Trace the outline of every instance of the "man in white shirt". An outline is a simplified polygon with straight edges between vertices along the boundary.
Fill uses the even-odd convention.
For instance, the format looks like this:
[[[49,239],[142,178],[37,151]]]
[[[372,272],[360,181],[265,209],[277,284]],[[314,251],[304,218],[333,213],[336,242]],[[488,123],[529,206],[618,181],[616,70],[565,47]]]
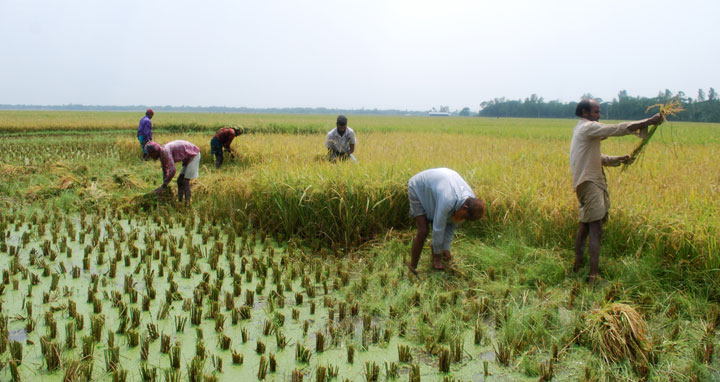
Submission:
[[[353,129],[347,126],[347,119],[343,114],[337,117],[336,128],[327,133],[325,145],[328,151],[328,156],[331,161],[338,160],[346,160],[351,157],[354,152],[356,143],[356,138]]]
[[[609,156],[601,154],[601,141],[611,136],[621,136],[631,134],[635,134],[641,137],[646,136],[648,126],[661,124],[663,120],[659,114],[644,120],[610,125],[599,123],[600,115],[600,105],[594,100],[584,99],[577,105],[575,115],[580,118],[574,130],[570,150],[570,162],[573,180],[573,186],[579,202],[579,224],[575,244],[575,257],[574,272],[578,271],[583,267],[584,259],[584,244],[589,235],[590,269],[588,281],[595,282],[599,277],[599,254],[603,223],[607,218],[609,207],[609,198],[605,175],[601,166],[618,166],[631,160],[629,155],[619,156]]]
[[[457,224],[465,220],[474,221],[480,219],[485,211],[485,204],[480,198],[476,198],[469,186],[457,172],[447,168],[437,168],[423,171],[412,177],[408,183],[408,190],[410,209],[410,215],[415,219],[418,230],[413,242],[411,250],[411,259],[408,267],[413,274],[418,275],[416,270],[425,240],[428,234],[428,223],[432,221],[432,264],[434,269],[445,269],[445,261],[451,260],[450,245]]]

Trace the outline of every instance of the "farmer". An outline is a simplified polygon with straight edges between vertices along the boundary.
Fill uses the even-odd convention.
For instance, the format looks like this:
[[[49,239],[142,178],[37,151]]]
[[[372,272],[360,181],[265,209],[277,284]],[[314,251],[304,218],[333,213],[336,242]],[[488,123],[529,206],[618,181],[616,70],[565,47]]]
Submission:
[[[230,146],[234,138],[242,134],[242,130],[238,128],[222,128],[216,132],[216,133],[210,142],[211,148],[211,153],[216,157],[216,169],[220,168],[223,162],[223,149],[233,154],[233,152]]]
[[[480,219],[485,211],[485,204],[480,198],[476,198],[473,192],[468,185],[457,172],[447,168],[437,168],[423,171],[410,178],[408,185],[408,192],[410,207],[410,215],[415,218],[417,233],[412,244],[409,268],[412,273],[418,275],[416,270],[423,246],[428,233],[428,222],[432,222],[433,229],[431,246],[432,254],[432,266],[436,269],[445,269],[445,262],[449,262],[451,258],[450,251],[450,244],[457,224],[465,220],[474,221]]]
[[[143,159],[146,160],[148,159],[147,151],[145,147],[148,142],[152,141],[152,125],[151,120],[154,115],[153,109],[147,109],[145,116],[141,118],[138,129],[137,136],[141,146],[143,153]]]
[[[199,148],[192,143],[182,140],[176,140],[167,143],[162,146],[153,141],[149,142],[146,146],[149,157],[155,160],[160,159],[163,173],[163,184],[154,192],[159,195],[163,192],[176,173],[175,162],[182,162],[182,167],[177,180],[178,188],[178,199],[181,203],[184,197],[186,203],[190,203],[191,197],[190,180],[198,177],[199,173],[199,165],[201,156]]]
[[[595,282],[599,277],[599,262],[600,242],[603,224],[607,219],[609,207],[609,197],[606,180],[602,166],[617,166],[631,161],[630,155],[618,156],[609,156],[601,154],[601,141],[607,137],[627,135],[633,133],[640,137],[647,136],[647,126],[656,125],[662,123],[662,117],[658,114],[644,120],[614,124],[603,124],[598,122],[600,118],[600,105],[594,100],[584,99],[578,103],[575,113],[579,120],[574,130],[570,148],[570,162],[572,173],[573,186],[579,202],[579,226],[576,234],[574,271],[578,272],[583,266],[584,260],[584,244],[589,235],[590,271],[588,282]]]
[[[339,160],[346,160],[351,157],[355,149],[356,141],[355,132],[351,128],[347,126],[347,119],[344,115],[340,115],[337,117],[336,128],[327,133],[325,145],[328,151],[328,156],[330,161]]]

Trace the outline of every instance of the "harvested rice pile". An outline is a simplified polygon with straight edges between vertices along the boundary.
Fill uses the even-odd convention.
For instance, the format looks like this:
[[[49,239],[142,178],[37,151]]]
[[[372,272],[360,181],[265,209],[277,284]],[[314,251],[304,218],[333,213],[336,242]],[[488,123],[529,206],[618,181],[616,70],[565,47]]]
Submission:
[[[586,325],[586,336],[593,350],[601,355],[606,362],[617,362],[627,358],[634,363],[646,364],[649,360],[650,342],[646,335],[647,329],[645,322],[640,314],[629,305],[620,303],[612,303],[589,312],[585,321]]]

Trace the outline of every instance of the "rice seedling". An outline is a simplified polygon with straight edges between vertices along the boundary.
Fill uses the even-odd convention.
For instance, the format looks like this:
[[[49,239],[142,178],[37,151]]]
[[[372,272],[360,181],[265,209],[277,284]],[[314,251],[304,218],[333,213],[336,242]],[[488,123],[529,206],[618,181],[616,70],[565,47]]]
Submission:
[[[312,354],[311,350],[305,347],[301,344],[300,343],[296,343],[296,348],[295,357],[297,362],[305,363],[309,363]]]
[[[374,362],[366,361],[365,364],[364,374],[365,380],[367,382],[375,382],[379,381],[380,367]]]
[[[232,363],[235,365],[239,365],[243,364],[244,360],[244,358],[243,354],[238,352],[235,350],[233,350],[231,355],[232,357]]]
[[[119,368],[120,362],[120,355],[119,348],[115,347],[109,347],[104,351],[105,359],[105,369],[108,374],[115,371]]]
[[[316,335],[316,352],[323,352],[325,348],[324,345],[324,333],[320,332],[317,332]]]
[[[498,363],[503,366],[508,366],[511,359],[512,351],[510,347],[507,343],[503,341],[499,341],[498,343],[493,345],[493,349],[495,354],[495,357]]]
[[[287,339],[282,331],[278,329],[275,330],[276,341],[276,345],[279,349],[283,349],[286,347],[287,343]]]
[[[413,358],[410,349],[410,347],[406,345],[398,344],[398,358],[399,362],[404,363],[411,363]]]
[[[301,369],[294,369],[291,376],[291,382],[303,382],[304,375]]]
[[[181,359],[181,348],[180,346],[176,344],[176,345],[172,347],[169,353],[169,359],[171,367],[179,371]]]
[[[271,373],[273,373],[277,371],[277,361],[275,355],[272,353],[270,353],[269,356],[269,369]]]
[[[11,359],[16,365],[20,365],[22,364],[23,356],[23,346],[21,342],[15,341],[14,340],[10,342],[9,347],[10,351]]]
[[[393,362],[387,363],[389,362],[385,361],[385,370],[386,380],[393,380],[398,378],[399,376],[399,369],[397,363]]]
[[[268,371],[269,365],[269,364],[265,356],[261,356],[259,364],[258,372],[257,376],[258,380],[264,380],[266,377]]]
[[[420,368],[419,364],[415,363],[410,365],[410,370],[408,376],[408,381],[411,382],[420,382],[421,380]]]
[[[205,359],[197,356],[195,356],[187,366],[187,380],[193,382],[202,382],[204,376],[203,372],[205,364]]]
[[[216,372],[221,373],[222,373],[222,367],[223,361],[221,357],[216,355],[214,355],[211,357],[211,361]]]
[[[147,365],[146,363],[142,363],[140,367],[140,377],[143,382],[155,382],[157,379],[158,371],[157,367]]]

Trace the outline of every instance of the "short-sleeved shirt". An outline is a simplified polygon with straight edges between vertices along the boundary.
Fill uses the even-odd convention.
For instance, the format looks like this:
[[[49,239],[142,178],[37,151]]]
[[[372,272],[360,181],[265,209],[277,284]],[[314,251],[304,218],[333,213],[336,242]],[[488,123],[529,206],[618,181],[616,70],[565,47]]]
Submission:
[[[214,136],[224,147],[229,148],[231,143],[235,137],[235,133],[234,129],[230,128],[222,128]]]
[[[437,168],[423,171],[412,177],[408,183],[408,187],[419,200],[426,213],[426,218],[432,222],[433,229],[432,238],[432,247],[433,253],[440,253],[444,250],[450,251],[450,245],[456,226],[451,219],[452,215],[461,208],[463,203],[469,198],[475,196],[470,187],[458,173],[448,168]]]
[[[606,179],[602,168],[603,158],[601,151],[601,143],[602,139],[612,136],[621,136],[633,133],[627,128],[632,122],[628,122],[617,124],[604,124],[581,118],[574,129],[570,149],[570,162],[573,180],[573,188],[577,191],[578,186],[584,182],[589,181],[594,183],[603,190],[607,190]]]
[[[167,143],[161,146],[160,155],[160,159],[163,173],[166,178],[174,176],[176,171],[174,162],[182,162],[185,167],[200,151],[197,146],[187,141],[181,140],[175,140]]]
[[[146,114],[140,121],[138,129],[138,137],[144,137],[147,142],[152,141],[152,123],[149,117]]]
[[[341,153],[348,153],[350,150],[350,145],[356,145],[356,137],[353,129],[346,127],[345,133],[341,136],[338,132],[336,128],[327,133],[325,144],[325,147],[330,150]]]

